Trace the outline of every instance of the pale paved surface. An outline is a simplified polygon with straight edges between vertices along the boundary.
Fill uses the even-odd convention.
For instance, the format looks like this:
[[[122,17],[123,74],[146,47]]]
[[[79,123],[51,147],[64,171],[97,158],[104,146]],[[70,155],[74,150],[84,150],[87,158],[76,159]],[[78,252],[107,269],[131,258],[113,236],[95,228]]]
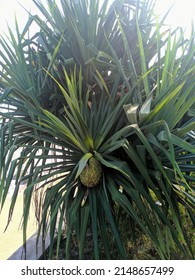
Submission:
[[[23,243],[23,233],[21,227],[21,222],[23,210],[23,190],[19,192],[18,197],[12,218],[12,221],[11,221],[9,226],[5,233],[4,232],[5,226],[6,228],[8,214],[9,210],[10,200],[7,200],[3,209],[0,215],[0,260],[4,260],[10,257]],[[31,209],[30,217],[28,227],[27,234],[27,238],[28,238],[33,235],[36,231],[36,221],[35,221],[33,209]]]

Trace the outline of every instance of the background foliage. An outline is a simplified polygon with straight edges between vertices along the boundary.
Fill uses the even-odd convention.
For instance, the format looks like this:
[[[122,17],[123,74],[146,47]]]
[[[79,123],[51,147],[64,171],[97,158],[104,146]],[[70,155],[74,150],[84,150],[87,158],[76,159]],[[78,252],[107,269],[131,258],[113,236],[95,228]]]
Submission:
[[[131,239],[136,245],[136,240],[141,232],[150,239],[159,257],[163,259],[171,259],[173,250],[179,250],[183,258],[193,258],[192,235],[186,230],[183,216],[188,216],[190,227],[195,225],[194,210],[195,200],[194,196],[195,182],[194,164],[195,160],[195,128],[194,63],[195,57],[194,30],[193,25],[190,38],[186,39],[182,29],[172,30],[155,15],[155,10],[153,1],[115,0],[111,6],[106,0],[100,5],[100,1],[61,1],[61,6],[50,0],[46,0],[47,6],[38,0],[32,0],[44,16],[31,15],[24,29],[20,31],[16,22],[16,34],[11,29],[7,38],[1,36],[0,85],[2,91],[0,95],[1,118],[0,137],[0,204],[2,209],[8,193],[11,180],[15,177],[16,183],[9,212],[8,223],[10,222],[21,183],[26,179],[27,185],[24,196],[23,230],[25,242],[28,217],[31,201],[35,201],[38,226],[38,237],[44,240],[49,233],[51,241],[49,257],[53,254],[53,245],[57,233],[57,255],[61,238],[65,231],[66,239],[65,258],[70,259],[71,243],[76,240],[79,250],[79,259],[84,258],[85,248],[88,236],[92,236],[93,244],[93,258],[119,258],[124,259],[129,257],[128,243]],[[80,175],[87,166],[92,156],[101,163],[102,175],[98,185],[92,188],[87,188],[80,182]],[[29,31],[33,21],[39,26],[40,30],[30,38]],[[19,151],[19,157],[14,157],[15,151]]]

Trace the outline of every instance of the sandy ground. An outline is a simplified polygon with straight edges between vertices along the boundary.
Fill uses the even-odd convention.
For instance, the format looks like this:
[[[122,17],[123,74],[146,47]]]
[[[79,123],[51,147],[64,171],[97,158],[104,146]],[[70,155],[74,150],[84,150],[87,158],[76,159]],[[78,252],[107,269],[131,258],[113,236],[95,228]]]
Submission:
[[[9,207],[11,199],[11,194],[9,198],[5,203],[4,207],[0,215],[0,260],[5,260],[11,256],[23,243],[23,233],[21,227],[21,223],[23,207],[23,191],[22,189],[18,195],[18,197],[12,218],[11,222],[5,233],[4,231],[7,224],[7,219],[9,211]],[[28,238],[33,235],[36,231],[36,221],[35,221],[33,209],[31,209],[27,233]]]

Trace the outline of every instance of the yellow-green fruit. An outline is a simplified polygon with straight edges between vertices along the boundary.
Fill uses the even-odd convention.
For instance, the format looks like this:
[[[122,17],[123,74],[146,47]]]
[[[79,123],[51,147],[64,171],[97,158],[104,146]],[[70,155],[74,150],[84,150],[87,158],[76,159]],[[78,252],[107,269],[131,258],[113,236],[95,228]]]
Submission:
[[[80,179],[83,185],[87,187],[95,187],[99,182],[102,174],[102,170],[100,162],[93,157],[91,157],[83,170],[80,175]]]

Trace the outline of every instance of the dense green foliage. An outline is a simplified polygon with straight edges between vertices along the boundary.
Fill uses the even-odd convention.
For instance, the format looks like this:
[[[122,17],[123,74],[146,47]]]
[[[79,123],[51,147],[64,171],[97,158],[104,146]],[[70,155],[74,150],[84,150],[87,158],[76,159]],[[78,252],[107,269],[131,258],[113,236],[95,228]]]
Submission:
[[[32,0],[39,9],[43,17],[29,15],[29,20],[21,33],[16,23],[16,34],[9,30],[9,38],[0,38],[0,86],[3,90],[0,94],[1,122],[0,133],[0,205],[2,209],[7,196],[11,180],[15,177],[16,183],[9,212],[8,223],[11,219],[20,184],[26,179],[27,184],[24,199],[23,230],[25,242],[30,206],[33,198],[36,204],[36,214],[39,236],[44,239],[49,232],[51,241],[50,252],[51,257],[56,231],[58,248],[62,234],[66,234],[65,258],[69,259],[72,238],[76,239],[79,245],[79,258],[83,258],[87,234],[92,233],[94,257],[112,259],[113,243],[120,259],[127,259],[126,240],[121,224],[128,224],[127,235],[134,240],[138,231],[148,236],[161,259],[169,259],[171,250],[179,250],[183,258],[193,258],[194,254],[191,241],[182,219],[183,212],[187,215],[192,226],[195,225],[194,211],[195,207],[195,107],[194,82],[195,68],[195,33],[193,28],[189,39],[186,39],[182,29],[172,30],[156,17],[152,1],[114,0],[111,6],[108,1],[89,0],[77,1],[62,0],[60,6],[51,0],[47,0],[45,5],[39,0]],[[101,176],[93,187],[84,187],[79,176],[88,168],[91,157],[96,159],[101,167]],[[30,37],[28,32],[35,21],[41,31]],[[18,158],[13,157],[16,151],[20,154]],[[9,107],[9,111],[4,110],[5,106]]]

